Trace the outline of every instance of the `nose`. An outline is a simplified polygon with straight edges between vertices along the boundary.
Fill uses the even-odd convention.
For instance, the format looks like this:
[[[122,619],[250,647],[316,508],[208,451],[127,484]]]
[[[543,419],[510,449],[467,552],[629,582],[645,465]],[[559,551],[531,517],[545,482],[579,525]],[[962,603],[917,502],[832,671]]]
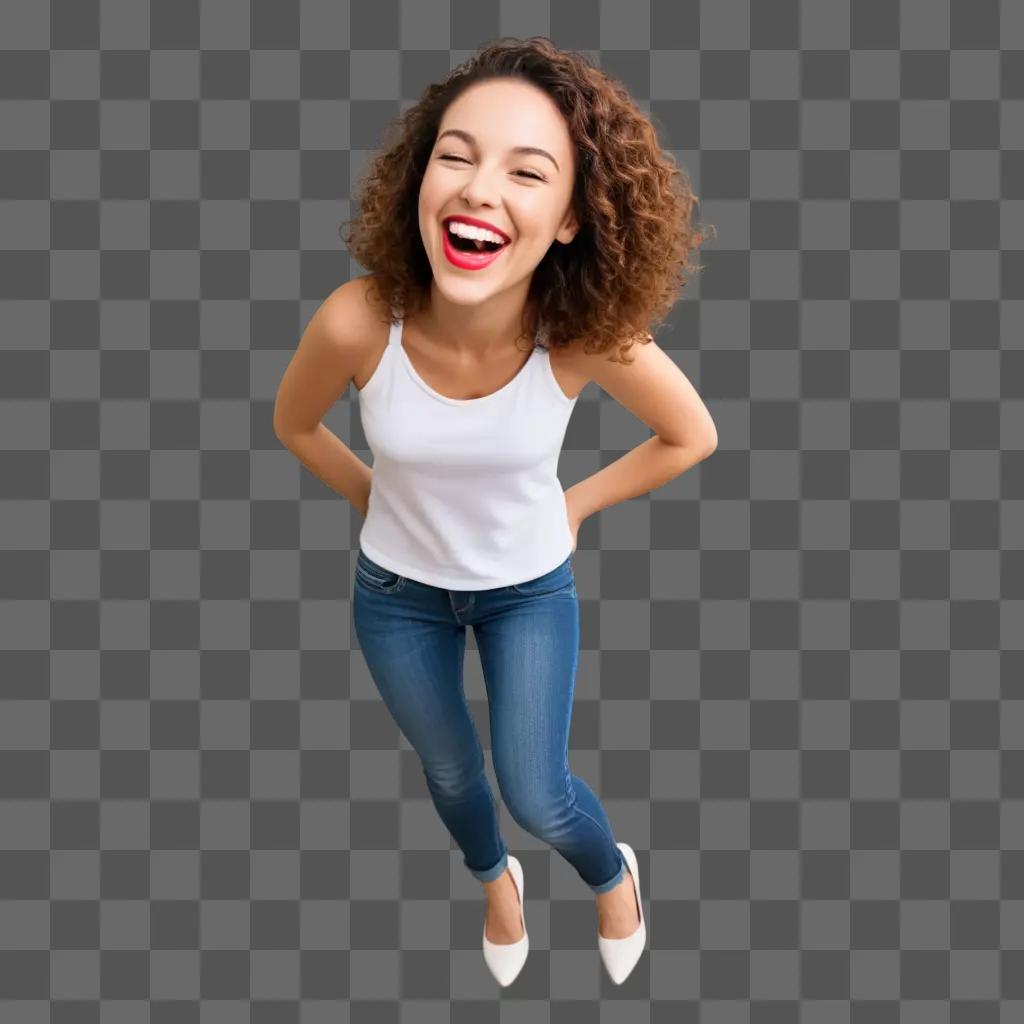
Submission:
[[[493,181],[494,175],[483,168],[478,168],[471,175],[462,192],[462,198],[474,206],[486,206],[497,207],[498,190]]]

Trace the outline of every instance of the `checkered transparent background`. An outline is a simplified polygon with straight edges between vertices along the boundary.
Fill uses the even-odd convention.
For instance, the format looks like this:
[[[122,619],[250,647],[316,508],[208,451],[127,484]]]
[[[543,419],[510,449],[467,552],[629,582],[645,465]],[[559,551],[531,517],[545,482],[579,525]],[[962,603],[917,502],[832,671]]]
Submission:
[[[0,15],[0,1013],[3,1024],[648,1021],[658,1024],[1007,1024],[1024,1019],[1024,331],[1024,6],[1014,0],[587,2],[124,0],[5,0]],[[707,401],[720,433],[717,453],[673,483],[586,520],[574,559],[583,628],[570,761],[601,796],[618,836],[638,850],[650,948],[623,987],[600,970],[593,899],[569,865],[502,815],[506,841],[526,869],[531,957],[514,987],[499,993],[480,956],[482,895],[430,803],[417,760],[378,699],[351,629],[351,580],[362,518],[283,450],[271,427],[274,391],[305,323],[330,289],[358,273],[337,236],[353,186],[392,118],[487,39],[541,35],[583,53],[626,84],[691,179],[718,237],[700,254],[704,267],[657,336]],[[650,436],[645,427],[591,383],[574,411],[560,468],[567,487]],[[369,462],[352,388],[325,421]],[[486,747],[487,721],[479,662],[470,632],[465,682]]]

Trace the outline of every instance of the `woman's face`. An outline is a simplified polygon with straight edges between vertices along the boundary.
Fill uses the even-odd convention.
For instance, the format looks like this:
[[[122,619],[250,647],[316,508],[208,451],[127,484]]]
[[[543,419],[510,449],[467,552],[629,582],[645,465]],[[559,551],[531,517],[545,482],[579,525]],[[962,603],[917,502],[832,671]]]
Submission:
[[[519,80],[499,79],[478,83],[459,96],[445,112],[420,187],[418,213],[421,238],[433,270],[435,284],[447,298],[456,303],[476,303],[528,281],[553,242],[569,243],[579,228],[570,207],[576,169],[573,146],[566,123],[556,105],[541,89]],[[482,269],[467,269],[454,264],[446,253],[444,220],[460,214],[486,222],[510,240],[495,259]],[[517,147],[532,147],[532,152],[515,151]]]

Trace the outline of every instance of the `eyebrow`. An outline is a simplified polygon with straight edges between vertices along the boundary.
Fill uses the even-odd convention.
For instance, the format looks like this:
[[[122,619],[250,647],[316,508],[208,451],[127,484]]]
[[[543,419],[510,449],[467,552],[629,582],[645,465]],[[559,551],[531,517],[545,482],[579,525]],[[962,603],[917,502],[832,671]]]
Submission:
[[[531,154],[545,157],[553,163],[556,169],[560,171],[559,165],[553,156],[545,150],[537,147],[527,146],[517,146],[510,148],[509,152],[521,154]],[[438,142],[447,135],[453,135],[461,139],[471,145],[476,145],[476,139],[470,133],[460,129],[450,128],[441,133],[438,137]]]

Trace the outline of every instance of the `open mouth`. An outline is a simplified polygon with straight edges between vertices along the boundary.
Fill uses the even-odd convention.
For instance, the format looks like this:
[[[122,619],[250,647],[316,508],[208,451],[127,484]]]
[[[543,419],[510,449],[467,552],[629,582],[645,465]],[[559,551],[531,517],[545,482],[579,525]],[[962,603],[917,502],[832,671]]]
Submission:
[[[487,252],[496,252],[505,245],[484,240],[469,239],[449,232],[449,237],[452,245],[456,250],[467,253],[476,252],[482,253]]]
[[[483,240],[466,238],[456,234],[449,230],[447,221],[442,226],[448,243],[458,252],[476,254],[496,253],[510,243],[499,243]]]

